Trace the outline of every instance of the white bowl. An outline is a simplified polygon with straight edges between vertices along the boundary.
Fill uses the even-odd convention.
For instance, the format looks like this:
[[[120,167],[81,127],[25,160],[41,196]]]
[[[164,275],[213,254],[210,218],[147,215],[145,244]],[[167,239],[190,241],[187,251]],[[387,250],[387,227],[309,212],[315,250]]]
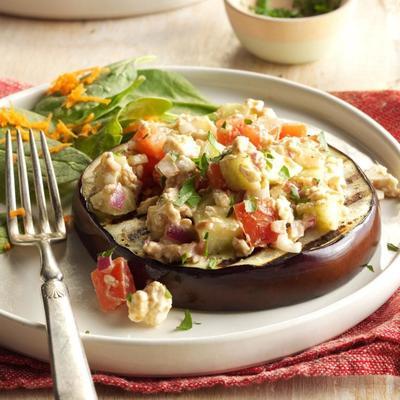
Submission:
[[[232,27],[243,46],[249,51],[262,59],[274,62],[288,64],[296,64],[316,61],[332,48],[351,13],[355,0],[343,0],[339,8],[331,12],[317,16],[297,18],[276,18],[258,15],[248,9],[248,5],[254,3],[248,0],[225,0],[225,6]]]

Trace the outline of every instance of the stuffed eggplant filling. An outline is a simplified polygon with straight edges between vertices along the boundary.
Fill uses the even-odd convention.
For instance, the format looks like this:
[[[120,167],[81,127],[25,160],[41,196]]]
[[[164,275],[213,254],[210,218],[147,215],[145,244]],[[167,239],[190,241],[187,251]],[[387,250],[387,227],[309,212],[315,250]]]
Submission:
[[[82,193],[90,210],[95,213],[104,228],[120,243],[139,256],[150,258],[164,263],[215,269],[256,254],[262,249],[280,253],[300,253],[307,242],[306,237],[319,237],[346,224],[349,212],[346,196],[350,186],[346,181],[346,157],[328,147],[323,132],[315,132],[304,124],[283,122],[262,101],[249,99],[243,104],[229,104],[221,107],[211,116],[192,116],[184,114],[172,122],[157,120],[142,120],[132,123],[127,129],[133,133],[132,139],[112,151],[104,152],[85,172],[82,179]]]

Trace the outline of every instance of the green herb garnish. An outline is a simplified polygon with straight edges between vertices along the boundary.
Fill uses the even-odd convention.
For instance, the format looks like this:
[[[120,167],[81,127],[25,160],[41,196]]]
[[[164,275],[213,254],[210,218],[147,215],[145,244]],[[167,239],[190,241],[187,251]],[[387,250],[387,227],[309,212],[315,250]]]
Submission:
[[[391,251],[395,252],[399,251],[399,247],[391,243],[387,243],[387,249]]]
[[[126,301],[130,303],[132,300],[132,293],[128,293],[126,297]]]
[[[274,8],[269,6],[270,0],[257,0],[255,7],[250,8],[257,14],[278,18],[287,18],[306,17],[318,15],[333,11],[340,6],[340,0],[293,0],[292,8]]]
[[[208,261],[207,268],[210,269],[215,269],[217,267],[218,263],[218,259],[215,257],[211,257]]]
[[[209,160],[205,152],[204,154],[203,152],[202,156],[193,160],[195,163],[200,172],[201,176],[205,176],[207,172],[209,164]]]
[[[232,194],[230,194],[229,197],[229,208],[226,217],[230,217],[232,214],[234,209],[233,207],[235,204],[236,200],[234,195]]]
[[[289,179],[290,178],[290,174],[289,170],[287,166],[283,165],[280,170],[279,173],[280,176],[285,179]]]
[[[179,207],[185,204],[185,203],[192,207],[192,208],[197,206],[201,200],[201,198],[197,192],[196,191],[195,186],[194,177],[193,177],[186,180],[180,190],[178,195],[178,199],[175,201],[175,205],[179,206]]]
[[[173,152],[169,152],[169,154],[171,158],[174,162],[178,160],[179,156],[179,154],[175,152],[171,151]]]
[[[246,125],[251,125],[253,122],[251,119],[246,118],[245,117],[244,122]]]
[[[214,135],[213,135],[209,130],[207,139],[211,145],[212,147],[213,145],[214,149],[218,150],[218,143]]]
[[[102,252],[98,254],[98,257],[111,257],[116,249],[116,247],[113,247],[109,249]]]
[[[181,331],[186,331],[192,329],[193,325],[192,317],[190,312],[189,310],[185,310],[184,313],[184,317],[180,324],[176,327],[176,330]]]
[[[225,120],[222,125],[221,124],[222,129],[226,129],[227,124]]]
[[[374,272],[374,269],[372,265],[368,264],[366,264],[362,265],[363,268],[367,268],[369,271]]]
[[[170,291],[166,288],[165,294],[165,298],[170,299],[172,299],[172,295]]]
[[[205,232],[204,236],[203,238],[205,242],[204,255],[206,258],[208,255],[208,244],[209,232]]]
[[[181,258],[181,263],[184,264],[186,263],[189,257],[189,254],[188,253],[184,253]]]
[[[251,196],[251,197],[247,198],[249,199],[244,200],[245,211],[249,213],[252,213],[256,211],[257,209],[257,202],[255,198]]]

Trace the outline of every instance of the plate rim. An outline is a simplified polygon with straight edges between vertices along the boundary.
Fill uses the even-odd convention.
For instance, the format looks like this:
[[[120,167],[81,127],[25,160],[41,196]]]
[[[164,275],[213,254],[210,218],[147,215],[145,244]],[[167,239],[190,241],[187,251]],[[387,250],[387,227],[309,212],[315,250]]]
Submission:
[[[397,253],[381,273],[375,278],[357,290],[334,302],[318,309],[296,317],[264,326],[228,333],[199,337],[155,338],[146,338],[118,337],[91,333],[87,334],[80,332],[81,337],[84,342],[98,343],[103,342],[118,344],[124,344],[153,346],[179,344],[194,344],[199,345],[211,342],[215,343],[232,339],[244,339],[254,334],[261,334],[266,335],[303,323],[316,320],[332,313],[352,303],[366,291],[369,292],[371,286],[381,286],[380,283],[389,279],[400,260],[400,253]],[[319,96],[337,105],[356,116],[361,120],[367,123],[383,137],[389,145],[393,146],[400,157],[400,143],[381,125],[371,117],[354,106],[335,96],[320,89],[314,88],[307,85],[271,75],[251,71],[212,67],[165,65],[150,67],[183,73],[217,73],[245,78],[250,77],[270,81],[296,89],[300,89],[313,95]],[[14,101],[19,101],[27,97],[37,95],[49,87],[49,83],[45,83],[12,94],[0,99],[0,108],[9,105]],[[45,324],[27,319],[11,312],[0,309],[0,319],[5,318],[37,330],[45,330]],[[386,294],[384,303],[393,295],[394,291]]]

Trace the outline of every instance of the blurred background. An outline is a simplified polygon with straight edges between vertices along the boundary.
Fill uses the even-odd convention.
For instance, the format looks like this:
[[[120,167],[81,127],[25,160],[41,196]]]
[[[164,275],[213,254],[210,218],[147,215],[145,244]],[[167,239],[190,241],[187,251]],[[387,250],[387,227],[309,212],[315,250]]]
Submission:
[[[303,65],[288,65],[274,64],[257,58],[242,47],[230,25],[222,0],[206,0],[202,1],[189,1],[186,7],[157,13],[117,19],[86,21],[82,20],[68,21],[31,19],[0,14],[0,77],[14,78],[32,84],[42,83],[50,80],[60,72],[77,69],[87,66],[107,64],[113,61],[136,55],[152,54],[157,56],[157,64],[206,66],[242,69],[276,75],[326,90],[352,90],[400,88],[400,2],[396,0],[359,0],[355,2],[349,21],[339,33],[336,47],[319,61]],[[9,9],[10,0],[0,0],[0,10]]]

